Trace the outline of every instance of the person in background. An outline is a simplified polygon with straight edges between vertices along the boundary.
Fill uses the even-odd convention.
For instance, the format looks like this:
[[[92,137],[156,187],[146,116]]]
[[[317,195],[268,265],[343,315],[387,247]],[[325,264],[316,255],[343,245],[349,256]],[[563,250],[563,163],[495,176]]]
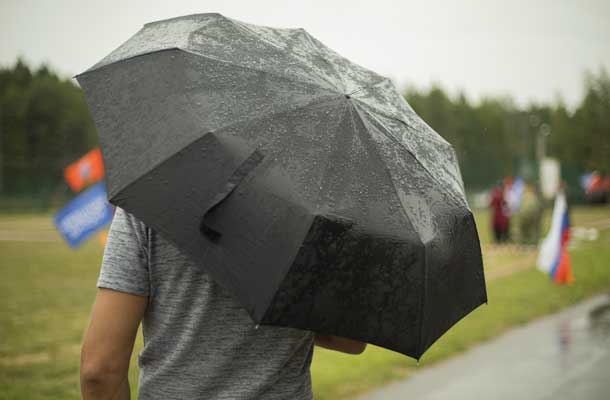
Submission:
[[[501,182],[492,190],[490,202],[490,206],[492,214],[492,227],[496,243],[503,243],[509,240],[509,220],[508,207],[504,197],[504,184]]]
[[[534,186],[531,182],[527,182],[524,188],[520,209],[518,215],[519,219],[520,237],[521,244],[534,245],[538,243],[540,235],[540,226],[543,208],[539,196]]]
[[[587,184],[585,188],[585,194],[588,202],[592,204],[605,204],[609,202],[610,196],[610,175],[604,176],[604,173],[597,171],[593,171],[590,175]]]

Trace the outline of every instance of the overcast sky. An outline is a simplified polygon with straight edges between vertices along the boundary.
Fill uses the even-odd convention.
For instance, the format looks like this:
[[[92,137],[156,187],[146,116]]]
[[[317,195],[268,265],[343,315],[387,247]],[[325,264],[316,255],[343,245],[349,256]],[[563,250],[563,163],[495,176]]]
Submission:
[[[65,76],[82,72],[129,38],[146,22],[200,12],[219,12],[229,17],[256,24],[278,27],[302,27],[327,45],[353,61],[391,78],[401,87],[408,83],[424,88],[436,81],[453,92],[461,88],[470,96],[509,94],[523,104],[533,100],[541,101],[554,100],[559,94],[571,105],[581,97],[583,73],[587,69],[597,71],[602,65],[610,72],[610,0],[514,0],[510,1],[470,0],[451,1],[371,0],[366,1],[326,0],[292,1],[258,0],[219,1],[127,0],[80,1],[70,0],[0,0],[0,65],[11,65],[19,55],[35,65],[45,61]]]

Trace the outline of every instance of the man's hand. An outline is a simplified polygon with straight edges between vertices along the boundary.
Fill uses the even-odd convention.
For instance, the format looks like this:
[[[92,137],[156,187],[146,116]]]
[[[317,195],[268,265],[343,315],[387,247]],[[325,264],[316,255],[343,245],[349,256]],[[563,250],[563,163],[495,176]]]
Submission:
[[[145,311],[147,302],[147,297],[138,296],[106,289],[99,289],[93,309],[91,321],[82,346],[80,376],[82,398],[86,400],[101,399],[129,399],[130,395],[128,379],[129,362],[138,328]]]
[[[355,355],[360,354],[365,350],[367,344],[362,342],[341,337],[331,336],[315,335],[315,345],[328,349],[346,353]]]

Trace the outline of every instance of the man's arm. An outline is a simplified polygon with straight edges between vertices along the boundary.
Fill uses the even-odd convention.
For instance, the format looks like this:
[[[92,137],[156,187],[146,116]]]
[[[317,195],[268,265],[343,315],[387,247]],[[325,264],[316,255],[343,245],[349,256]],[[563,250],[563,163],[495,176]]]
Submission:
[[[328,349],[346,353],[355,355],[360,354],[365,350],[367,344],[362,342],[350,339],[334,336],[315,335],[315,345]]]
[[[106,399],[128,400],[130,396],[128,377],[129,362],[138,328],[146,309],[147,297],[134,295],[106,289],[99,289],[93,309],[91,321],[85,336],[81,352],[81,366],[80,371],[81,391],[83,400]]]

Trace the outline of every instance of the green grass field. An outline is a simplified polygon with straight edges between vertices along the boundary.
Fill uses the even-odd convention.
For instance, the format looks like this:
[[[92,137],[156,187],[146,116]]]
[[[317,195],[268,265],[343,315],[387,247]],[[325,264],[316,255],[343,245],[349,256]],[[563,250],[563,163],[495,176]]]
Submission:
[[[102,251],[100,243],[94,239],[77,251],[72,251],[58,239],[52,228],[49,215],[12,215],[0,215],[0,368],[0,399],[73,399],[79,397],[78,374],[80,342],[89,317]],[[481,307],[455,326],[424,355],[419,367],[411,360],[401,355],[371,346],[360,356],[349,356],[316,348],[312,370],[315,394],[317,400],[351,398],[356,394],[395,379],[406,377],[415,370],[443,359],[499,334],[509,328],[576,302],[610,287],[610,208],[574,209],[572,215],[573,225],[594,226],[601,232],[597,240],[579,242],[571,252],[576,283],[567,287],[556,286],[544,275],[533,269],[534,251],[497,251],[488,242],[488,222],[486,213],[476,214],[483,244],[486,272],[488,279],[489,305]],[[137,386],[137,371],[134,354],[130,376],[133,387]],[[136,351],[142,346],[139,339]]]

